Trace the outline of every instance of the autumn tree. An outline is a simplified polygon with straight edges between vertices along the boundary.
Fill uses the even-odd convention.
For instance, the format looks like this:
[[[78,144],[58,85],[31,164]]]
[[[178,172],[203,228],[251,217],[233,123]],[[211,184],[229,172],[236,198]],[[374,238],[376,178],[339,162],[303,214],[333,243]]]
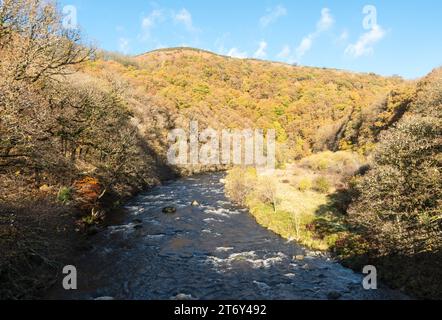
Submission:
[[[73,70],[68,67],[87,61],[94,51],[85,47],[81,42],[81,36],[78,30],[72,27],[63,26],[63,18],[54,3],[50,1],[34,0],[3,0],[0,6],[0,43],[1,61],[0,68],[2,75],[6,78],[14,81],[25,80],[33,82],[43,79],[64,75]]]
[[[442,123],[439,118],[414,115],[406,118],[394,129],[383,135],[382,139],[376,150],[374,163],[372,168],[367,175],[361,178],[357,185],[359,196],[353,203],[350,210],[350,220],[381,254],[392,253],[415,254],[431,250],[439,249],[442,242],[442,208],[441,199],[442,193],[441,174],[442,164],[440,156],[442,149]]]
[[[73,71],[72,67],[87,60],[94,51],[81,44],[80,33],[76,30],[63,28],[62,17],[54,3],[40,0],[3,0],[0,5],[0,115],[0,131],[1,135],[0,148],[0,169],[11,168],[16,171],[19,167],[39,169],[55,164],[58,160],[53,157],[47,157],[54,154],[48,148],[51,143],[51,130],[56,120],[56,115],[51,108],[51,103],[48,99],[50,92],[56,85],[61,76],[69,74]]]

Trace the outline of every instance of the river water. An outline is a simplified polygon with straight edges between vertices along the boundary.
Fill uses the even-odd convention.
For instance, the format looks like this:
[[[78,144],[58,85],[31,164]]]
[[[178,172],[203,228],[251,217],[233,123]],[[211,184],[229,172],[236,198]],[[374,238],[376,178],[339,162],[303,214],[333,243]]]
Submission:
[[[127,204],[124,220],[117,225],[110,226],[91,239],[92,247],[74,261],[78,274],[78,290],[66,291],[61,288],[55,288],[48,299],[95,299],[101,297],[112,297],[116,299],[260,299],[327,299],[331,297],[345,299],[399,299],[404,297],[399,293],[388,289],[367,291],[362,288],[362,275],[345,268],[325,255],[317,256],[294,243],[290,243],[257,224],[247,211],[232,204],[224,195],[224,187],[220,180],[223,174],[213,174],[193,177],[171,182],[140,195]],[[176,214],[163,214],[162,209],[167,206],[177,207]],[[300,255],[306,256],[302,261],[294,258]],[[190,205],[195,199],[201,206]]]

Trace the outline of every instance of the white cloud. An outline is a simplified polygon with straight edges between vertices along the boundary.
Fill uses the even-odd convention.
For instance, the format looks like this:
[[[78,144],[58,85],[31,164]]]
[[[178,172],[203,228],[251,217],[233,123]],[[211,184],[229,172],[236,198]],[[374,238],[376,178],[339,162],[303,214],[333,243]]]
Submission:
[[[231,48],[227,54],[227,56],[243,59],[247,57],[247,52],[243,52],[241,51],[237,48]]]
[[[130,46],[130,40],[126,38],[120,38],[119,41],[119,50],[124,54],[128,54],[130,50],[129,44]]]
[[[313,44],[313,38],[314,38],[313,34],[311,34],[306,37],[304,37],[299,45],[296,49],[297,57],[300,58],[304,56],[311,48]]]
[[[281,59],[288,59],[291,53],[291,51],[290,46],[287,45],[286,44],[278,54],[277,57]]]
[[[331,15],[330,10],[327,8],[323,8],[321,12],[321,18],[318,22],[317,25],[317,31],[315,32],[323,32],[329,30],[334,24],[334,19]]]
[[[259,45],[259,47],[257,51],[255,52],[254,57],[256,58],[263,59],[267,57],[267,53],[266,50],[268,46],[267,42],[263,41],[261,41]]]
[[[184,25],[188,31],[196,31],[196,29],[193,24],[193,21],[191,13],[186,9],[184,7],[179,13],[175,14],[173,18],[176,21],[174,22],[180,23]]]
[[[150,36],[151,29],[155,27],[156,24],[160,21],[164,19],[163,12],[157,9],[152,11],[149,15],[143,18],[141,24],[143,32],[143,39],[149,38]]]
[[[316,30],[303,38],[301,42],[298,46],[296,50],[296,54],[297,56],[295,60],[301,59],[312,47],[315,39],[319,37],[322,33],[327,31],[334,25],[335,21],[328,8],[323,8],[321,11],[321,16],[320,20],[316,23]]]
[[[361,35],[357,42],[355,44],[351,44],[346,48],[345,53],[352,56],[356,58],[373,54],[374,50],[373,46],[378,42],[384,38],[387,32],[379,25],[375,25],[371,30]]]
[[[277,57],[282,60],[290,64],[293,64],[297,62],[296,55],[292,50],[289,45],[284,45],[282,49],[278,54]]]
[[[335,21],[328,8],[323,8],[321,11],[321,16],[316,25],[315,31],[303,37],[301,41],[297,47],[293,49],[288,45],[284,46],[277,56],[280,59],[290,64],[297,63],[313,46],[315,39],[319,37],[322,33],[327,31],[331,29],[334,25]]]
[[[265,28],[266,27],[278,20],[279,18],[284,16],[287,15],[287,9],[281,5],[279,5],[274,8],[270,9],[269,9],[266,15],[260,18],[260,22],[261,26]]]
[[[145,29],[149,29],[155,26],[155,25],[163,16],[163,14],[161,10],[153,10],[149,15],[143,18],[142,23],[142,28]]]
[[[139,41],[154,41],[151,36],[153,29],[158,27],[169,28],[174,24],[182,30],[189,32],[195,33],[200,30],[194,26],[193,19],[191,14],[188,10],[184,8],[177,12],[171,9],[165,8],[156,8],[147,15],[142,18],[141,25],[142,32],[138,36]]]

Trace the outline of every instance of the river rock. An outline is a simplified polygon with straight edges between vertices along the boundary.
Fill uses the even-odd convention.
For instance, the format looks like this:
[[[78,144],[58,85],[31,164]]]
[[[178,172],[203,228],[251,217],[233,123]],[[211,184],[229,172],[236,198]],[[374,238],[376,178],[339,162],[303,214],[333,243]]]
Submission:
[[[167,207],[163,208],[162,212],[166,214],[173,214],[177,212],[177,209],[175,207],[169,206],[171,207]]]
[[[191,296],[193,295],[189,295],[182,293],[179,294],[174,297],[172,297],[172,300],[186,301],[187,300],[194,300],[196,299]]]
[[[195,207],[200,206],[199,202],[195,200],[190,204]]]
[[[301,261],[302,261],[306,258],[305,257],[304,255],[296,255],[294,258],[294,260]]]
[[[102,296],[104,297],[100,297],[93,299],[96,301],[110,301],[115,300],[115,298],[108,296]]]
[[[308,257],[319,257],[323,256],[323,253],[320,251],[309,251],[307,254]]]
[[[144,228],[142,227],[144,226],[140,223],[141,224],[135,224],[133,228],[137,230]]]
[[[310,265],[306,264],[302,266],[302,269],[308,271],[312,270],[311,269]]]

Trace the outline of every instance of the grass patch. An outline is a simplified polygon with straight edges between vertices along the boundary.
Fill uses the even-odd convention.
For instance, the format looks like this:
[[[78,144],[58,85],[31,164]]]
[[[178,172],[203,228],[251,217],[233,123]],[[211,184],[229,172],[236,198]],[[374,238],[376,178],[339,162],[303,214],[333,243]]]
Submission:
[[[319,221],[329,221],[331,227],[331,222],[340,223],[340,220],[335,221],[334,215],[325,215],[321,213],[321,208],[327,206],[329,200],[326,194],[319,193],[314,191],[301,192],[295,188],[285,184],[284,186],[278,185],[278,205],[275,213],[273,204],[265,203],[251,193],[247,201],[247,206],[259,224],[263,226],[286,239],[295,240],[301,244],[316,250],[329,250],[334,243],[330,236],[319,236],[316,229],[311,227]]]
[[[346,183],[347,176],[351,176],[359,169],[363,162],[359,155],[349,152],[325,152],[308,157],[293,165],[287,165],[285,169],[276,171],[272,176],[259,177],[254,170],[236,168],[230,172],[227,178],[226,191],[232,200],[247,207],[258,223],[286,239],[294,240],[303,245],[315,250],[325,250],[337,251],[340,245],[352,239],[345,220],[345,215],[348,199],[347,193],[341,189]],[[363,252],[358,246],[358,254]],[[359,244],[355,240],[351,243]]]
[[[65,204],[72,200],[72,189],[68,187],[61,187],[57,195],[57,200],[62,203]]]

